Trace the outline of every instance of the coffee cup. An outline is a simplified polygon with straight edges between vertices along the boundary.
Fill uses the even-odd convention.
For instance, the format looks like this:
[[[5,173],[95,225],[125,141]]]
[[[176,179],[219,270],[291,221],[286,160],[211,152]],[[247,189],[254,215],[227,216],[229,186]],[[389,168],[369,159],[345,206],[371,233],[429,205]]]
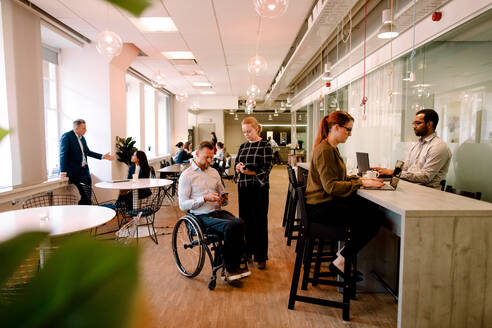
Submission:
[[[372,170],[368,170],[368,172],[367,170],[363,176],[365,178],[377,178],[379,175],[378,171]]]

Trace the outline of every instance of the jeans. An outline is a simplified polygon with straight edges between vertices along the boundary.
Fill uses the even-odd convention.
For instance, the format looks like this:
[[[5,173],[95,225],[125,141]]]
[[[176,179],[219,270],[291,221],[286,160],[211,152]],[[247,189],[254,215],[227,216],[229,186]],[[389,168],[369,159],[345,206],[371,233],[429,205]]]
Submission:
[[[210,233],[217,234],[224,239],[224,245],[223,252],[226,269],[231,270],[239,268],[241,262],[241,258],[244,250],[244,222],[242,219],[234,217],[232,214],[226,211],[219,210],[212,213],[196,215],[201,221],[205,229],[205,233]]]

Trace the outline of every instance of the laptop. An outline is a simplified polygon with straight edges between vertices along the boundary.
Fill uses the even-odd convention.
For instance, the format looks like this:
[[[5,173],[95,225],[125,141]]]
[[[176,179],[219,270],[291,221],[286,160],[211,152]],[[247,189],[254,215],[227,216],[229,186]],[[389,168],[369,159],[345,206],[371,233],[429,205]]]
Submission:
[[[370,170],[369,160],[369,156],[368,153],[358,152],[356,152],[356,156],[358,172],[358,175],[361,176],[367,171]]]
[[[382,190],[395,191],[397,188],[399,180],[400,180],[399,177],[404,164],[404,162],[400,160],[397,160],[395,166],[393,174],[390,180],[391,181],[384,182],[384,185],[381,187],[364,187],[364,189],[369,190]]]

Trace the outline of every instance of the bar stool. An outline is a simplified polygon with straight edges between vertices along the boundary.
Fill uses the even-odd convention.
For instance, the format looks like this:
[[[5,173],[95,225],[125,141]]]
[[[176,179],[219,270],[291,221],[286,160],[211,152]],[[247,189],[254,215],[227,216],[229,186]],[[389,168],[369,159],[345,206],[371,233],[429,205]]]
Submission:
[[[298,295],[297,291],[300,275],[301,267],[304,261],[305,274],[310,268],[315,239],[324,240],[349,242],[350,238],[350,231],[349,227],[330,226],[309,221],[306,210],[304,194],[304,187],[299,187],[295,190],[298,196],[298,210],[300,214],[301,222],[301,236],[298,240],[298,247],[292,280],[289,299],[288,308],[293,310],[296,301],[341,308],[343,320],[349,321],[350,303],[350,299],[354,296],[355,288],[355,283],[349,274],[343,276],[343,281],[329,280],[324,280],[323,284],[339,287],[341,287],[343,292],[343,298],[342,302],[333,301],[319,298]],[[345,258],[344,272],[351,272],[352,263],[350,258]]]
[[[298,198],[296,191],[298,185],[294,170],[289,164],[287,168],[289,179],[289,185],[288,198],[289,196],[287,209],[286,220],[285,237],[287,237],[287,246],[290,246],[293,239],[296,240],[298,239],[298,234],[294,235],[295,231],[299,232],[300,228],[300,219],[296,217],[296,210]]]

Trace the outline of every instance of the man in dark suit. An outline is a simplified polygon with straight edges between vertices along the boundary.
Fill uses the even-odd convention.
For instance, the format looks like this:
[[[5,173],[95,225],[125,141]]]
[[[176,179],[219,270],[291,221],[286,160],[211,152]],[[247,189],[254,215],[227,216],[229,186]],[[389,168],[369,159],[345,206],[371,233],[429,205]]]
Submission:
[[[85,194],[79,184],[81,182],[85,184],[91,188],[92,184],[89,168],[88,167],[87,156],[99,159],[113,160],[115,158],[108,153],[103,155],[92,151],[88,148],[84,135],[87,130],[85,121],[82,119],[78,119],[73,122],[73,130],[65,133],[62,135],[60,143],[60,165],[61,177],[68,177],[71,183],[75,184],[78,189],[81,196],[79,203],[79,205],[90,205],[91,203],[90,196]]]

